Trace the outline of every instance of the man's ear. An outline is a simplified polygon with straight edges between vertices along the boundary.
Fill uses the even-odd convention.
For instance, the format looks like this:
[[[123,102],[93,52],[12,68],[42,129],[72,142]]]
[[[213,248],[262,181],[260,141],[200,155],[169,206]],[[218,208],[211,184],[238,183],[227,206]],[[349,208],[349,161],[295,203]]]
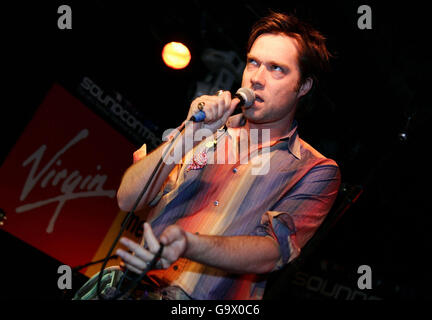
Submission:
[[[313,83],[313,79],[310,77],[308,77],[303,83],[298,91],[298,93],[297,97],[299,98],[305,95],[309,92],[312,87]]]

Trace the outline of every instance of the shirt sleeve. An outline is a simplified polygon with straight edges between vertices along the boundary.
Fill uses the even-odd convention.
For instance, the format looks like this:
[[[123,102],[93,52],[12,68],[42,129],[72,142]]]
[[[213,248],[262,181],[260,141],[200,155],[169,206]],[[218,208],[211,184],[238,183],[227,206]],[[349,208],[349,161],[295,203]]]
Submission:
[[[134,164],[145,157],[147,154],[147,150],[146,143],[144,143],[140,148],[133,153],[133,162]]]
[[[165,193],[166,194],[169,193],[173,189],[179,173],[181,168],[181,164],[176,164],[170,174],[164,182],[161,188],[156,196],[149,202],[149,206],[152,207],[156,205]],[[145,142],[140,148],[133,153],[133,162],[134,164],[142,159],[147,156],[147,148]],[[174,137],[180,130],[180,128],[184,125],[186,121],[177,128],[166,133],[166,136],[163,137],[163,141],[171,141]]]
[[[261,223],[254,231],[254,235],[264,236],[268,236],[274,239],[278,242],[280,249],[281,257],[274,270],[277,270],[295,258],[300,254],[301,249],[317,230],[330,210],[336,198],[340,184],[340,171],[336,165],[319,165],[314,167],[280,200],[274,205],[271,211],[268,211],[262,216]]]
[[[167,179],[166,179],[157,195],[156,194],[155,198],[150,201],[149,204],[150,207],[156,206],[162,197],[169,192],[174,189],[179,173],[181,169],[181,164],[177,164],[170,173]]]

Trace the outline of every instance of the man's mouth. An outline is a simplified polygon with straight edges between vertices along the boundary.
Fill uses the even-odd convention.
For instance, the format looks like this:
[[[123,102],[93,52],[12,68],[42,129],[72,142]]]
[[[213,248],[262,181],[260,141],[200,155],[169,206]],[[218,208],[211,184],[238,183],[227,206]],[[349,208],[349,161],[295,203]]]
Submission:
[[[264,102],[264,101],[261,96],[255,93],[255,101],[260,102]]]

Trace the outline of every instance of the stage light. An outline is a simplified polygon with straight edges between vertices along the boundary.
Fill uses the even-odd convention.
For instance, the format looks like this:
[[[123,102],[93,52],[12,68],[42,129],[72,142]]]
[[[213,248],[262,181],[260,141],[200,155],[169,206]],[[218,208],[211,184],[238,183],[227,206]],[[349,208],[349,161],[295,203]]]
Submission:
[[[182,69],[186,67],[189,63],[191,59],[191,55],[189,50],[184,44],[177,42],[170,42],[164,46],[162,53],[163,60],[167,66],[176,69]]]

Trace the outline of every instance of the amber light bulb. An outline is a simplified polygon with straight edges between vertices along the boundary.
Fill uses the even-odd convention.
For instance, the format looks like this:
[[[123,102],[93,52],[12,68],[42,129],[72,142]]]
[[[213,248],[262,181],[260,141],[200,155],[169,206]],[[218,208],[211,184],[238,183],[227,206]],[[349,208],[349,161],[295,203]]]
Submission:
[[[176,69],[182,69],[186,67],[189,63],[191,59],[191,55],[189,50],[184,44],[177,42],[170,42],[164,46],[162,52],[162,56],[163,60],[167,66]]]

